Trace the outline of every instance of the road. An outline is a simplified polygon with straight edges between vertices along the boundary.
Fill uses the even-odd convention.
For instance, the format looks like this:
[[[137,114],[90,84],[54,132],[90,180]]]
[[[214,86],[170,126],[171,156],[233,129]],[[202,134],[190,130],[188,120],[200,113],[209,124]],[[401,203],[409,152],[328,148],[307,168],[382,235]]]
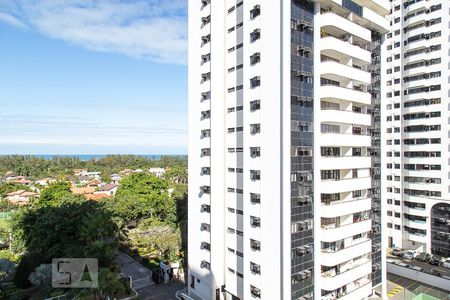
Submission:
[[[184,288],[184,283],[178,281],[174,281],[167,283],[158,285],[153,282],[151,278],[151,271],[121,251],[118,251],[116,258],[117,262],[120,266],[123,274],[132,278],[133,287],[138,293],[140,299],[147,300],[176,300],[175,293]]]
[[[140,291],[149,287],[156,284],[152,281],[151,276],[152,274],[150,270],[139,263],[124,253],[119,250],[116,257],[116,262],[120,265],[122,273],[126,276],[132,278],[132,284],[134,289],[140,294]]]

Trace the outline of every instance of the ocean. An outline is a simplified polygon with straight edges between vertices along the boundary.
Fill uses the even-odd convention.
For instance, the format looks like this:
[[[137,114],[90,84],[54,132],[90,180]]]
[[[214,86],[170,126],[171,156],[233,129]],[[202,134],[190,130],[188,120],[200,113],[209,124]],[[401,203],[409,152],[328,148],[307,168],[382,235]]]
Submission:
[[[38,157],[50,160],[54,158],[61,157],[74,157],[79,159],[82,161],[97,160],[105,157],[111,155],[116,155],[114,154],[94,154],[90,155],[84,154],[60,155],[56,154],[43,154],[41,155],[28,155],[26,156],[31,156]],[[145,157],[152,160],[158,160],[165,156],[169,157],[186,158],[187,158],[187,155],[165,155],[154,154],[150,155],[134,155],[137,156]],[[130,154],[133,155],[135,154]]]

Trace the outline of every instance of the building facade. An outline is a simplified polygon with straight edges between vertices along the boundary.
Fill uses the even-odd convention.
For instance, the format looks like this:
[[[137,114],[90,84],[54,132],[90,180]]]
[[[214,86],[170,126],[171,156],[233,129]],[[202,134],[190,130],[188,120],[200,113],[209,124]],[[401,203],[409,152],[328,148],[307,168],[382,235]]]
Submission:
[[[385,126],[382,130],[386,137],[383,142],[385,162],[383,164],[383,201],[387,206],[387,226],[388,246],[411,249],[450,257],[450,245],[449,142],[449,108],[448,104],[449,82],[449,55],[448,30],[449,26],[450,2],[442,0],[415,0],[406,1],[394,0],[391,4],[392,13],[390,20],[392,29],[388,35],[384,46],[386,51],[385,66],[383,70],[386,102],[382,106]]]
[[[381,104],[385,35],[388,31],[390,2],[386,0],[329,0],[317,1],[295,0],[229,0],[221,1],[199,0],[189,2],[189,173],[188,288],[190,297],[199,299],[365,299],[380,285],[385,294],[384,250],[385,246],[381,234],[385,217],[382,213],[380,174],[381,170]]]

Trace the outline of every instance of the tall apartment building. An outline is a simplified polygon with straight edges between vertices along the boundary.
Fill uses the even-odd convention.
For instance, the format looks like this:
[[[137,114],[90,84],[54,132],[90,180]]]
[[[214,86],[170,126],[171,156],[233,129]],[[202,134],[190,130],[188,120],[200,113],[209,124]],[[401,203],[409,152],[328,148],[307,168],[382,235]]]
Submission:
[[[450,195],[449,114],[449,28],[450,2],[445,0],[412,0],[406,1],[392,0],[391,31],[387,36],[385,48],[387,55],[383,59],[385,63],[382,70],[386,101],[382,106],[385,127],[381,130],[386,137],[383,143],[383,202],[387,203],[388,245],[392,247],[402,247],[450,257]]]
[[[384,43],[389,24],[387,17],[390,7],[389,0],[325,0],[317,1],[295,0],[190,0],[189,5],[189,161],[188,287],[190,296],[195,299],[352,299],[363,299],[372,294],[375,287],[382,286],[385,293],[384,246],[381,237],[383,216],[380,192],[380,102]]]

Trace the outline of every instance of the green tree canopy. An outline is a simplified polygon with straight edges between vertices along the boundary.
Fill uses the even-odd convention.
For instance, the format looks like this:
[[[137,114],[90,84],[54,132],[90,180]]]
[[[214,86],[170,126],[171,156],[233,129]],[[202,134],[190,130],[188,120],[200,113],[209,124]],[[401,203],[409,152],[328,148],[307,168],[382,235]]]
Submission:
[[[51,258],[66,257],[97,257],[101,267],[109,267],[112,263],[112,254],[116,246],[114,241],[115,227],[110,215],[104,208],[102,204],[92,201],[62,203],[58,206],[45,206],[15,214],[12,221],[12,227],[16,238],[22,240],[27,250],[24,257],[19,264],[16,276],[16,284],[20,287],[27,286],[29,275],[38,265],[51,262]]]
[[[124,206],[129,206],[128,201],[131,201],[131,205],[136,208],[135,212],[133,214],[134,216],[138,215],[139,217],[146,216],[153,216],[158,217],[163,220],[175,221],[176,217],[176,205],[174,199],[169,196],[167,181],[150,174],[144,173],[136,173],[122,180],[116,195],[116,199],[118,199],[116,211],[124,212]]]
[[[63,181],[58,181],[58,182],[51,184],[48,188],[43,190],[41,193],[39,200],[39,204],[42,206],[51,205],[57,205],[60,201],[63,198],[69,195],[71,195],[70,186],[71,185],[67,182]]]

